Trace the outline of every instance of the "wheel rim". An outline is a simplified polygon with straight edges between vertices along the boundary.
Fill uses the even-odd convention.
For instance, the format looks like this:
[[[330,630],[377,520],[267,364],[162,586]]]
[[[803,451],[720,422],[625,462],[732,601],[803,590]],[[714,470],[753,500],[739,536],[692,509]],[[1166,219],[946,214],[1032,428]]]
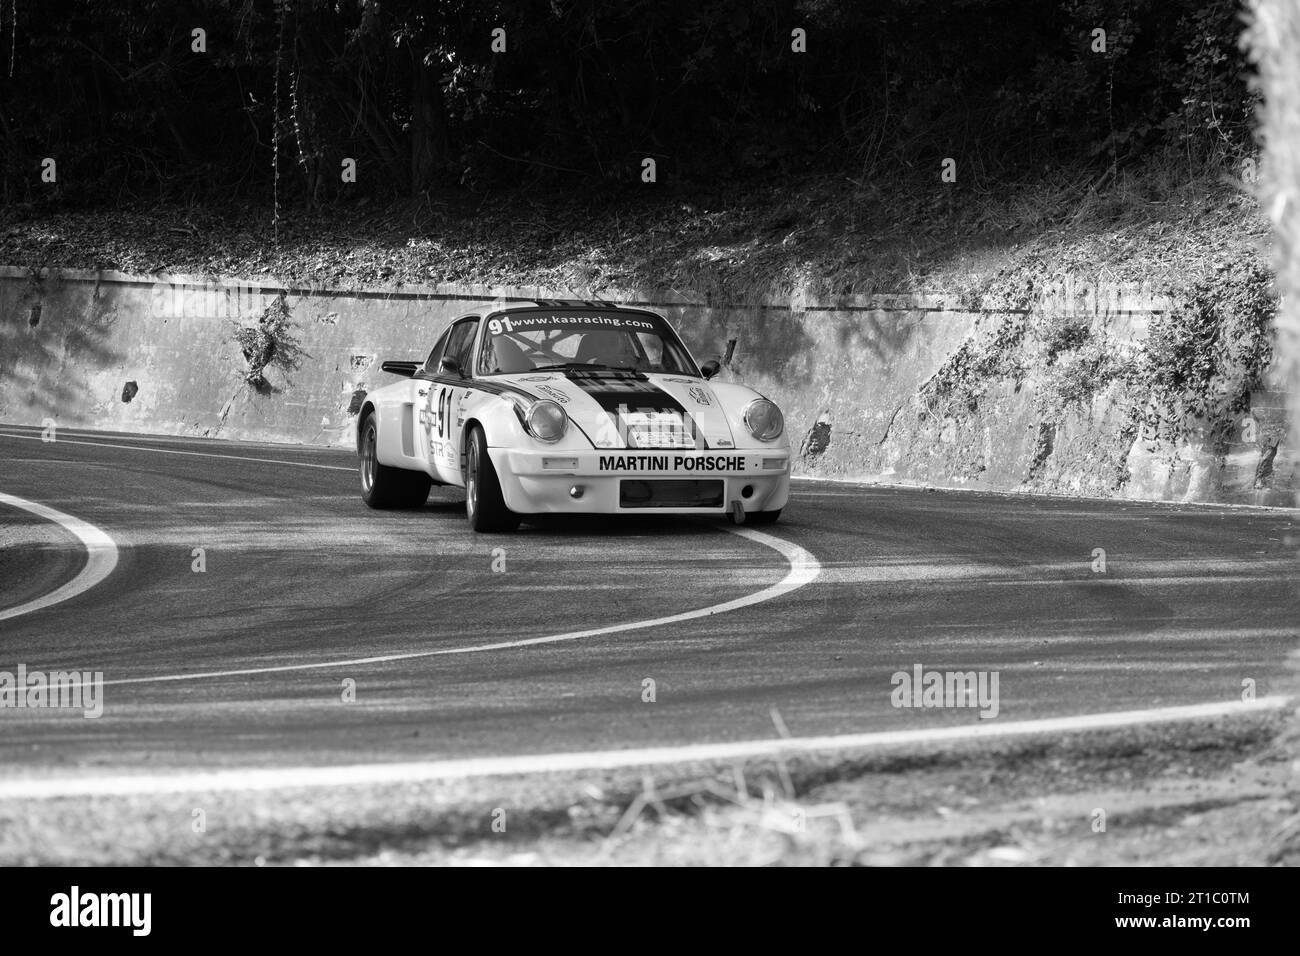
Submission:
[[[365,493],[369,493],[373,487],[376,459],[375,445],[376,445],[374,425],[367,427],[363,444],[361,471],[362,488]]]
[[[476,510],[478,487],[478,442],[476,436],[471,438],[467,459],[466,491],[467,495],[467,513],[472,518]]]

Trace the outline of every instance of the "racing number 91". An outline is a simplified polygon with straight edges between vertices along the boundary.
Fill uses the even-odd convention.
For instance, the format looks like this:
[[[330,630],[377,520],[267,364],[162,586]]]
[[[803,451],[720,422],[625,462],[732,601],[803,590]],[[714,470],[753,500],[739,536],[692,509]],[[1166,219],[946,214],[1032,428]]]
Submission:
[[[448,438],[450,434],[450,426],[449,419],[453,395],[453,390],[448,388],[440,388],[438,396],[438,405],[436,419],[436,426],[438,437],[442,439]]]
[[[500,334],[504,331],[509,332],[513,331],[512,319],[508,318],[491,319],[488,324],[489,332],[494,335]]]

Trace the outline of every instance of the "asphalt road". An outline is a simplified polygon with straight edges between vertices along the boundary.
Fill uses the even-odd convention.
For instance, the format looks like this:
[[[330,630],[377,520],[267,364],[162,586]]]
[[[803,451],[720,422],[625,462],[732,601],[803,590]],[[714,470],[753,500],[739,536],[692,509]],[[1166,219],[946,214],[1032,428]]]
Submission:
[[[24,769],[268,766],[524,754],[755,739],[774,736],[773,709],[794,736],[978,723],[974,708],[910,709],[891,706],[892,674],[915,668],[999,672],[999,721],[1236,700],[1251,679],[1259,696],[1290,690],[1286,659],[1300,638],[1300,512],[1008,496],[797,481],[786,517],[763,532],[803,548],[821,564],[816,580],[774,599],[684,622],[493,650],[476,648],[676,614],[758,593],[787,577],[791,566],[779,550],[702,520],[549,520],[508,536],[475,536],[463,518],[463,495],[439,491],[419,512],[371,512],[360,501],[352,455],[339,450],[66,431],[47,444],[36,429],[0,425],[0,491],[74,514],[111,534],[121,551],[110,578],[71,601],[0,623],[0,669],[104,671],[105,713],[97,720],[53,710],[0,710],[0,766]],[[0,504],[0,611],[75,575],[80,558],[72,538]],[[206,571],[193,571],[195,548],[204,548]],[[1094,571],[1096,548],[1106,550],[1106,572]],[[355,681],[355,702],[343,701],[345,681]],[[655,702],[643,701],[646,678],[654,681]]]

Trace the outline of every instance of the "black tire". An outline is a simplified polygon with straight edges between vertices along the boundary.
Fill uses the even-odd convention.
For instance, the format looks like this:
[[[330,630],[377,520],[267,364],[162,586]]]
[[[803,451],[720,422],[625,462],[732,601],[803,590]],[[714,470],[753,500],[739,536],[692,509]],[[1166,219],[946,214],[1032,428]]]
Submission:
[[[783,509],[776,509],[774,510],[750,512],[745,515],[745,524],[749,524],[762,525],[775,523],[779,518]]]
[[[510,532],[518,528],[522,517],[506,508],[498,477],[487,451],[486,440],[482,429],[476,426],[471,431],[467,445],[466,462],[466,512],[471,529],[481,533]]]
[[[418,508],[426,502],[433,480],[424,473],[386,466],[378,462],[376,455],[377,429],[374,413],[367,415],[360,425],[359,456],[359,472],[363,501],[370,507],[376,509],[405,509]]]

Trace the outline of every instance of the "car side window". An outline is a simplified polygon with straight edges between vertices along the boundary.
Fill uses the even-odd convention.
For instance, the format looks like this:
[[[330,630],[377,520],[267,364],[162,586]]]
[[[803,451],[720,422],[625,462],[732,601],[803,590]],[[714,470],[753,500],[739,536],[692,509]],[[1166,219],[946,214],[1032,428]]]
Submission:
[[[446,356],[455,359],[466,376],[471,374],[471,357],[474,340],[478,325],[478,318],[459,321],[453,328],[446,350]]]
[[[435,357],[432,371],[434,375],[444,374],[440,364],[441,358],[456,358],[458,350],[463,342],[467,323],[457,321],[449,330],[446,343],[442,353]]]
[[[425,372],[432,375],[436,375],[439,370],[439,363],[451,332],[449,327],[439,338],[429,354],[424,367]]]

